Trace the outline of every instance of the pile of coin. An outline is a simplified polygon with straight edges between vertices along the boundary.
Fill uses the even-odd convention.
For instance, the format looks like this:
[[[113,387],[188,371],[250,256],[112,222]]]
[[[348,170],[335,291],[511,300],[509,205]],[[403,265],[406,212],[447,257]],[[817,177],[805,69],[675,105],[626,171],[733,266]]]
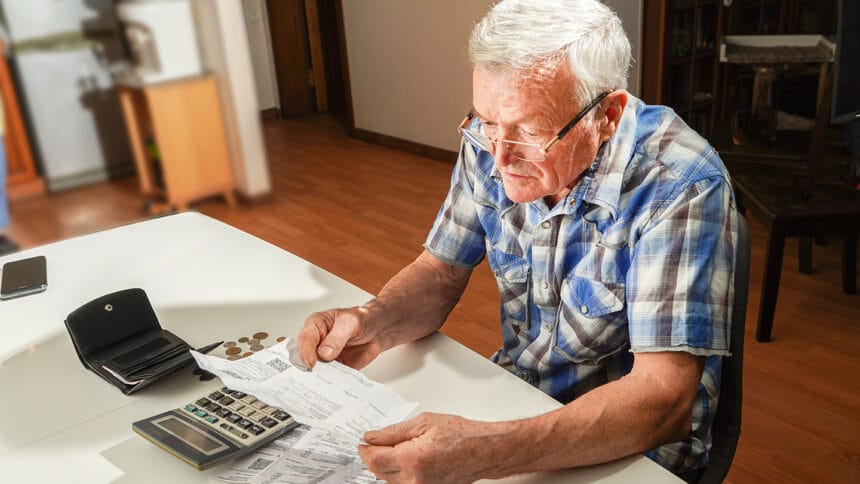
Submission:
[[[227,341],[222,344],[227,359],[234,360],[250,356],[256,352],[262,350],[266,347],[263,342],[269,337],[269,333],[260,331],[255,333],[250,337],[241,337],[236,341]],[[276,339],[276,342],[281,342],[286,338],[282,336]]]

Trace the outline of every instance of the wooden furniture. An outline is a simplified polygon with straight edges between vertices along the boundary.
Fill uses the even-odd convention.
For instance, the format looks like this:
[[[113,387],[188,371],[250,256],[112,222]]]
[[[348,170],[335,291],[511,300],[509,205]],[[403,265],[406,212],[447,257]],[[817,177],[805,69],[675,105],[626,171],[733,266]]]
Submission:
[[[709,0],[674,0],[670,2],[659,0],[645,0],[644,17],[642,98],[650,104],[662,104],[672,107],[692,127],[705,137],[712,131],[717,118],[718,89],[720,85],[721,71],[717,56],[717,49],[722,31],[724,8],[721,1]]]
[[[825,165],[825,134],[829,117],[833,78],[832,70],[827,76],[817,101],[818,111],[806,156],[801,167],[783,167],[779,169],[741,151],[721,151],[721,155],[732,171],[733,184],[740,207],[750,209],[769,231],[762,286],[759,315],[756,332],[756,341],[765,342],[770,340],[780,280],[784,247],[786,237],[800,236],[800,272],[811,272],[811,236],[828,235],[844,235],[843,262],[843,293],[856,294],[856,251],[857,235],[860,230],[860,191],[856,190],[853,179],[849,180],[844,176],[850,168],[831,168]]]
[[[230,206],[235,204],[233,177],[220,102],[214,76],[207,75],[148,85],[119,84],[118,88],[138,173],[141,192],[154,200],[149,209],[155,213],[175,209],[183,212],[191,202],[215,195],[222,195]]]
[[[732,6],[728,11],[725,21],[727,33],[735,35],[809,34],[815,34],[835,31],[836,9],[836,0],[733,0]]]
[[[26,198],[45,193],[45,185],[43,179],[38,175],[30,146],[28,136],[23,121],[16,91],[11,78],[5,55],[5,44],[0,40],[0,94],[2,94],[2,103],[4,116],[5,132],[4,138],[7,158],[7,195],[10,200]]]

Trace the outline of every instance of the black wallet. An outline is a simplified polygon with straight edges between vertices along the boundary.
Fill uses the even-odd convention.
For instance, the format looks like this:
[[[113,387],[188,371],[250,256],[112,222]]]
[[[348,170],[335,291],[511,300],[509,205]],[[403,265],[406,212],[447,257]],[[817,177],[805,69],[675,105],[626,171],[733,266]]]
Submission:
[[[135,288],[112,293],[98,298],[80,307],[67,316],[65,323],[77,353],[84,366],[94,372],[126,394],[134,392],[191,363],[193,359],[189,352],[191,348],[186,342],[169,331],[162,329],[146,294],[142,289]]]

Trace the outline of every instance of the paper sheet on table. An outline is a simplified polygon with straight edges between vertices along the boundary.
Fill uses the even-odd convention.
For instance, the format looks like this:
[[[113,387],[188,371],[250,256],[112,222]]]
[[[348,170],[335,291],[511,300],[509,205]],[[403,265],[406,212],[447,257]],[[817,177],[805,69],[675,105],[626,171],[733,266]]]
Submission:
[[[352,443],[346,443],[322,429],[311,429],[305,425],[301,425],[284,436],[268,444],[253,454],[233,462],[229,471],[218,476],[220,480],[232,483],[250,483],[254,484],[271,483],[318,483],[331,484],[349,483],[362,484],[378,482],[373,474],[365,468],[356,451],[356,446]]]
[[[418,404],[404,401],[391,389],[367,378],[359,372],[338,362],[319,362],[310,373],[290,363],[290,338],[280,343],[241,359],[232,361],[191,351],[199,367],[218,376],[227,387],[251,394],[266,403],[283,409],[304,425],[233,466],[230,472],[218,477],[229,482],[373,482],[375,477],[364,468],[357,454],[357,446],[366,431],[383,427],[404,420]]]

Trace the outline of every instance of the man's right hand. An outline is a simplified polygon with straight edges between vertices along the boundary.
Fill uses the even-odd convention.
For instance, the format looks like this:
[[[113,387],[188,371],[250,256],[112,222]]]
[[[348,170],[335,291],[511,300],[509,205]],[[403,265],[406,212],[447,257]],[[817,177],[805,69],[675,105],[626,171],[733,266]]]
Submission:
[[[368,330],[368,309],[362,306],[343,309],[332,309],[311,314],[306,320],[298,336],[298,345],[301,358],[309,368],[313,368],[319,358],[324,361],[337,360],[356,369],[362,368],[374,360],[384,348],[378,342],[375,335]]]

